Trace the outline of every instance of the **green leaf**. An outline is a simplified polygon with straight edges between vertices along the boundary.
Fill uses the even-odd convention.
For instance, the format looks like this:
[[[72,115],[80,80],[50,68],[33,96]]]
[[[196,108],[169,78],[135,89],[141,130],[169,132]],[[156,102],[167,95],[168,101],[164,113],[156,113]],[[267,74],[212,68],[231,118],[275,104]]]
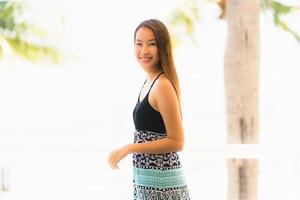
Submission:
[[[271,6],[278,15],[284,15],[290,13],[292,9],[292,7],[290,6],[285,5],[275,1],[271,1]]]
[[[19,38],[7,38],[7,41],[11,48],[16,54],[25,59],[28,60],[35,62],[41,61],[42,59],[46,59],[50,61],[50,62],[57,63],[60,61],[60,57],[58,51],[54,48],[49,47],[45,47],[27,42],[24,41]]]
[[[269,12],[271,12],[273,17],[273,21],[276,26],[289,33],[295,38],[297,42],[300,42],[300,35],[289,26],[282,18],[282,16],[286,15],[292,12],[297,10],[297,8],[292,6],[288,6],[281,3],[277,1],[273,0],[261,0],[261,5],[264,11]]]
[[[199,20],[199,11],[196,0],[186,0],[183,4],[173,10],[169,15],[167,19],[168,23],[170,26],[173,38],[173,42],[176,46],[180,43],[180,39],[179,35],[182,30],[187,34],[194,43],[196,43],[196,40],[194,36],[195,27],[197,23]]]
[[[49,61],[53,63],[58,63],[60,60],[60,56],[58,50],[52,47],[37,43],[33,43],[32,41],[37,41],[46,40],[48,36],[48,33],[40,27],[28,21],[24,21],[21,17],[25,11],[27,5],[23,2],[17,2],[13,1],[9,2],[5,1],[6,2],[0,2],[0,38],[8,43],[13,52],[24,59],[34,62],[45,60]],[[0,53],[3,57],[3,50],[1,47]],[[31,39],[29,42],[29,38]]]

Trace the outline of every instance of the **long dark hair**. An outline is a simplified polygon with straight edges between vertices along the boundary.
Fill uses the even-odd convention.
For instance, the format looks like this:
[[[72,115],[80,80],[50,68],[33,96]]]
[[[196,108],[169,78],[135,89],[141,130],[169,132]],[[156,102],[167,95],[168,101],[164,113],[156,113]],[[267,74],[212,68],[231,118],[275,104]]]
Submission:
[[[166,26],[160,21],[156,19],[149,19],[140,23],[135,30],[134,35],[134,43],[136,39],[136,34],[139,29],[143,27],[145,27],[149,28],[153,31],[157,45],[158,50],[159,60],[158,67],[164,72],[166,76],[171,82],[172,83],[176,93],[178,101],[179,101],[180,111],[181,109],[181,95],[178,78],[174,62],[172,48],[170,35],[168,30]]]

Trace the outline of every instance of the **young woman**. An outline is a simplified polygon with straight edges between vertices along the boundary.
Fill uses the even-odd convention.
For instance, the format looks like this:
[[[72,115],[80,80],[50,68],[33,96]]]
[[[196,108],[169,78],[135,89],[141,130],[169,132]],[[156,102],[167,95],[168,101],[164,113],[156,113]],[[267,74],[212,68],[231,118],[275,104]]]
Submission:
[[[133,153],[134,197],[135,200],[159,199],[164,200],[174,199],[179,200],[188,200],[190,199],[179,159],[177,152],[182,150],[184,145],[184,133],[182,124],[180,100],[180,90],[176,71],[173,59],[170,36],[166,27],[162,22],[156,19],[144,20],[139,24],[134,33],[135,54],[137,60],[145,72],[147,77],[138,96],[138,100],[133,112],[133,117],[135,128],[133,144],[128,144],[114,151],[109,155],[108,162],[113,169],[118,168],[118,162],[129,154]]]

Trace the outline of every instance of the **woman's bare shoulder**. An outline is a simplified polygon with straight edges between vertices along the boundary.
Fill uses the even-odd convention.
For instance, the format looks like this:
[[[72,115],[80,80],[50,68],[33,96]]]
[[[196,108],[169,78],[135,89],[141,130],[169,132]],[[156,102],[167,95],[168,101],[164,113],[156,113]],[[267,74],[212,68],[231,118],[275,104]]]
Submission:
[[[171,97],[173,92],[175,95],[175,90],[172,83],[171,82],[165,75],[162,75],[155,83],[153,88],[156,94],[159,94],[159,96],[164,95],[162,96],[166,95],[168,96],[171,95]]]

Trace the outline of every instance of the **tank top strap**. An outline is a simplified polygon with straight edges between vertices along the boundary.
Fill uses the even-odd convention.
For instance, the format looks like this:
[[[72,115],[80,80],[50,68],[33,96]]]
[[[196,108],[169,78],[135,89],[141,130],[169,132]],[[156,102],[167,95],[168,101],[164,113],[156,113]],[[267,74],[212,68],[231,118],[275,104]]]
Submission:
[[[160,75],[164,73],[165,72],[160,72],[162,73],[159,73],[152,83],[148,91],[146,96],[150,93],[151,89],[155,82],[159,77]],[[141,92],[144,87],[144,86],[147,81],[147,79],[146,79],[139,93],[138,98],[138,102],[141,102],[140,99]]]
[[[140,102],[140,96],[141,92],[144,87],[144,86],[147,81],[147,79],[146,79],[143,84],[138,96],[138,102]]]
[[[152,83],[150,87],[150,91],[155,82],[159,77],[160,75],[164,73],[165,72],[160,72],[162,73],[159,73]]]

